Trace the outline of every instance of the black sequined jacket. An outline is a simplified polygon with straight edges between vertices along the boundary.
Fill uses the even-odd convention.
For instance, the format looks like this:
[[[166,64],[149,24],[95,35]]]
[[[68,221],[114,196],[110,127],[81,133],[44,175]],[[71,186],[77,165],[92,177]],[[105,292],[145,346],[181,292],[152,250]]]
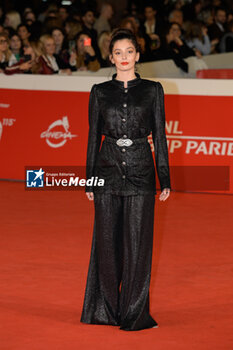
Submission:
[[[169,166],[167,141],[165,131],[164,92],[161,84],[147,79],[142,79],[138,73],[135,73],[137,78],[127,81],[127,88],[124,87],[124,82],[116,79],[116,72],[109,81],[93,85],[90,93],[89,102],[89,129],[87,153],[86,166],[86,179],[96,178],[94,179],[104,179],[104,186],[94,186],[94,183],[90,184],[86,184],[85,191],[87,192],[110,193],[120,195],[131,195],[147,193],[152,193],[156,194],[156,188],[155,167],[150,145],[146,138],[146,142],[125,147],[121,147],[113,143],[108,143],[105,138],[101,146],[102,135],[109,136],[114,139],[125,138],[136,139],[148,136],[152,132],[152,136],[154,147],[156,165],[161,191],[165,188],[171,188]]]

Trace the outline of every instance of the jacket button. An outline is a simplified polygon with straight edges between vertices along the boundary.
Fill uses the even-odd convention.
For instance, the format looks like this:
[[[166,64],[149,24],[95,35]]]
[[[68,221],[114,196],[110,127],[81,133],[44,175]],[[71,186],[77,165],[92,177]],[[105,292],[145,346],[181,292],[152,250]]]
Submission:
[[[123,107],[127,107],[127,104],[125,103],[124,102]]]
[[[124,148],[123,147],[122,152],[125,152],[127,150]]]
[[[125,122],[127,120],[124,118],[122,118],[122,122]]]
[[[122,165],[126,165],[126,162],[124,161],[123,160]]]
[[[124,175],[122,175],[122,177],[124,180],[126,176]]]
[[[127,137],[127,135],[123,135],[123,138],[126,139]]]

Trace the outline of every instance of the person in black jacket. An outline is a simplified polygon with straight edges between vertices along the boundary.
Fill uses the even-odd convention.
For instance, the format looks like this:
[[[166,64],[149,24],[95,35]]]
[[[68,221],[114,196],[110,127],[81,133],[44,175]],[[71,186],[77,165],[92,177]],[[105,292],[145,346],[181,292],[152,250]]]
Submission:
[[[159,60],[172,59],[176,65],[178,67],[187,73],[189,69],[188,63],[184,61],[184,57],[185,58],[196,55],[195,51],[189,47],[181,37],[181,28],[179,24],[175,22],[171,22],[165,27],[163,35],[161,36],[160,47],[156,50],[153,51],[154,60]]]
[[[39,74],[51,74],[64,73],[70,75],[72,70],[76,70],[68,63],[63,60],[59,55],[55,53],[55,42],[52,36],[46,34],[40,37],[41,49],[43,54],[39,57],[39,62],[41,66],[41,71],[40,69]]]
[[[65,62],[68,66],[69,64],[70,55],[69,50],[69,46],[65,31],[63,28],[55,27],[51,29],[51,36],[53,37],[55,44],[55,54],[57,54],[61,60]]]
[[[233,52],[233,20],[232,20],[228,23],[228,27],[229,31],[225,34],[224,35],[221,40],[219,47],[220,48],[220,52]]]
[[[150,328],[157,328],[158,324],[151,315],[149,309],[149,290],[151,270],[153,239],[154,210],[156,187],[154,162],[148,137],[152,131],[157,172],[161,189],[160,200],[164,201],[169,197],[171,188],[168,158],[168,149],[165,131],[164,94],[161,83],[141,78],[135,70],[135,64],[140,58],[140,47],[134,34],[128,29],[116,29],[112,35],[110,45],[110,61],[115,65],[117,73],[113,74],[112,79],[92,86],[89,102],[89,127],[86,168],[86,194],[89,200],[94,200],[95,214],[91,254],[81,319],[83,323],[119,326],[121,330],[134,331]],[[103,180],[104,186],[95,186],[92,178]],[[102,134],[105,138],[101,146]]]
[[[208,34],[211,41],[215,43],[215,52],[220,52],[219,45],[219,43],[221,39],[226,32],[226,26],[227,14],[225,9],[221,7],[219,7],[215,9],[214,23],[209,26],[208,29]]]

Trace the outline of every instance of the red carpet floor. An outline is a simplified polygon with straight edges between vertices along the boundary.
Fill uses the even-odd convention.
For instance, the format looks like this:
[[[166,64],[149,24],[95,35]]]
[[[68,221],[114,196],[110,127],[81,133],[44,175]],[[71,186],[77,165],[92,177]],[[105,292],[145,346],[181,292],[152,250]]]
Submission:
[[[233,327],[232,323],[233,307],[233,196],[225,195],[179,193],[173,192],[167,201],[161,203],[156,195],[154,248],[151,287],[151,314],[159,324],[159,328],[130,332],[122,331],[117,327],[80,324],[81,309],[83,301],[91,245],[93,221],[93,202],[89,202],[84,192],[75,191],[69,192],[25,191],[23,183],[0,181],[0,346],[0,350],[116,350],[184,350],[233,350]]]

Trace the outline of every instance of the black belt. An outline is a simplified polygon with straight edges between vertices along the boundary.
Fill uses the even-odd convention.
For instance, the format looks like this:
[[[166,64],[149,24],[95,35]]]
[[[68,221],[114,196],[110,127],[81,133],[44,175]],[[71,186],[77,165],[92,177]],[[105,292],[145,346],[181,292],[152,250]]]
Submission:
[[[104,141],[116,144],[121,147],[126,147],[130,146],[135,143],[136,144],[148,142],[148,140],[147,136],[141,138],[133,139],[134,140],[127,138],[123,137],[118,139],[110,137],[111,136],[105,136],[105,137]]]

